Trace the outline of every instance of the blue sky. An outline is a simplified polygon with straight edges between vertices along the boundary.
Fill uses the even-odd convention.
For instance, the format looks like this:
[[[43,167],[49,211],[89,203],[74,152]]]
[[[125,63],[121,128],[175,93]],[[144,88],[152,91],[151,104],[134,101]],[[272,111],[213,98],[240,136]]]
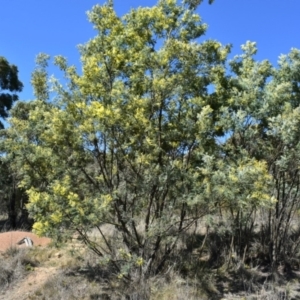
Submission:
[[[76,46],[86,42],[96,34],[91,25],[87,20],[86,11],[90,10],[94,4],[103,4],[105,1],[87,0],[29,0],[23,1],[1,1],[0,36],[0,56],[6,57],[10,63],[16,64],[19,69],[19,76],[24,85],[24,89],[20,96],[20,100],[28,100],[34,98],[30,81],[30,75],[35,65],[34,61],[37,54],[43,52],[52,55],[62,55],[67,57],[70,63],[80,67],[79,54]],[[209,26],[205,39],[215,39],[224,44],[229,43],[233,44],[232,56],[240,53],[240,45],[248,40],[257,42],[258,50],[257,60],[269,59],[275,66],[279,55],[288,53],[292,47],[300,49],[300,0],[215,0],[214,5],[207,5],[208,0],[204,0],[198,11],[202,18]],[[115,7],[119,15],[123,15],[131,8],[142,6],[152,6],[156,4],[157,0],[114,0]],[[55,71],[51,68],[50,73]]]

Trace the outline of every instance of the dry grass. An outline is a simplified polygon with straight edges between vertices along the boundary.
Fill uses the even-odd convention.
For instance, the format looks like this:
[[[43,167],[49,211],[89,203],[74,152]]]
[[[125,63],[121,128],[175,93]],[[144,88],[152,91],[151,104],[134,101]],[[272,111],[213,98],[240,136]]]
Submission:
[[[28,256],[28,249],[22,249],[10,248],[0,256],[0,289],[3,290],[9,287],[25,277],[28,272],[34,269],[37,264],[35,260],[30,259]]]
[[[300,299],[297,289],[299,289],[299,281],[295,279],[289,283],[285,282],[280,286],[272,281],[258,270],[232,265],[229,269],[221,268],[213,270],[205,267],[202,262],[197,263],[194,259],[186,257],[180,258],[190,264],[188,268],[190,272],[189,276],[183,276],[180,271],[179,264],[175,265],[167,270],[162,275],[156,276],[145,282],[136,282],[130,285],[124,283],[116,278],[109,268],[99,264],[99,257],[83,247],[75,249],[68,245],[58,249],[53,247],[25,249],[10,249],[0,258],[0,289],[13,288],[21,279],[26,280],[26,276],[33,272],[37,272],[42,269],[55,267],[56,273],[25,299],[56,299],[74,299],[141,300],[179,300],[214,299],[277,300]],[[198,272],[193,271],[198,267]],[[194,276],[190,276],[194,272]]]
[[[101,293],[99,284],[96,282],[90,282],[82,276],[75,276],[69,273],[66,273],[65,270],[61,270],[57,275],[49,280],[32,295],[31,295],[29,299],[50,299],[57,300],[62,299],[66,300],[77,299],[105,299],[102,297],[104,293]]]
[[[44,248],[9,249],[0,259],[0,290],[11,289],[22,279],[26,280],[26,276],[42,269],[52,268],[56,273],[28,295],[26,299],[45,299],[49,300],[70,299],[143,300],[177,300],[216,299],[275,300],[300,299],[300,289],[299,280],[296,275],[294,280],[288,281],[283,276],[280,284],[272,280],[270,274],[234,258],[233,252],[225,252],[220,256],[224,258],[223,264],[214,267],[210,260],[211,250],[218,246],[217,241],[206,239],[208,243],[203,246],[206,231],[202,223],[200,230],[184,237],[179,244],[174,254],[168,262],[166,268],[161,275],[155,276],[146,281],[133,282],[129,284],[119,280],[110,266],[102,265],[99,257],[90,251],[75,238],[71,243],[61,244],[59,248],[51,246]],[[92,231],[90,236],[94,242],[104,246],[98,231]],[[104,227],[105,235],[115,237],[115,232],[109,227]]]
[[[207,292],[203,287],[202,282],[196,279],[183,279],[177,272],[172,272],[166,276],[159,276],[152,280],[151,289],[151,300],[159,300],[157,299],[166,300],[182,300],[189,299],[191,300],[202,299],[204,300],[209,299]]]

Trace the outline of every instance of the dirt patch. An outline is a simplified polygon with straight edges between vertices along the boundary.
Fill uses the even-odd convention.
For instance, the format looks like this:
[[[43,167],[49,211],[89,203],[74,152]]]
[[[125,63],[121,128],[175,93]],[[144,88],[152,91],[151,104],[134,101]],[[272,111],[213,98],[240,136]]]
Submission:
[[[0,233],[0,252],[4,252],[11,247],[21,248],[26,247],[26,244],[24,244],[18,245],[17,243],[21,240],[26,237],[28,237],[33,241],[33,245],[36,246],[47,246],[51,241],[51,239],[46,237],[39,237],[35,234],[31,232],[21,231],[12,231],[8,232]]]

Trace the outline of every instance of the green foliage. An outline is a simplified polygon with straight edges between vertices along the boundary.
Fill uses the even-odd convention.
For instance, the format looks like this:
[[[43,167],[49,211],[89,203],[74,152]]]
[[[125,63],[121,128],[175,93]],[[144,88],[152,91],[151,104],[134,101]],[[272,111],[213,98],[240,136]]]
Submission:
[[[241,256],[250,246],[248,237],[253,233],[255,212],[261,208],[269,213],[269,241],[274,238],[276,246],[270,247],[274,260],[282,252],[278,232],[282,232],[282,218],[289,224],[292,213],[297,209],[298,185],[299,90],[299,52],[295,49],[287,56],[281,57],[278,71],[267,61],[257,62],[253,58],[257,50],[254,43],[248,42],[242,46],[243,53],[226,64],[230,46],[222,46],[218,41],[208,40],[200,43],[196,40],[204,35],[207,26],[195,12],[195,7],[191,0],[179,6],[175,0],[161,0],[153,8],[138,8],[121,17],[117,16],[110,2],[102,6],[96,5],[88,15],[97,32],[96,36],[80,48],[82,65],[82,75],[61,56],[55,57],[54,62],[64,74],[68,84],[62,86],[54,77],[49,82],[47,73],[48,55],[39,55],[36,69],[31,78],[37,100],[27,103],[19,102],[12,111],[11,127],[3,132],[2,145],[21,179],[20,187],[26,189],[29,197],[28,210],[35,220],[34,228],[37,233],[59,237],[65,232],[78,233],[86,244],[106,262],[112,262],[119,277],[127,279],[138,273],[141,277],[161,272],[183,234],[205,216],[213,217],[223,213],[230,215],[229,231],[232,236],[232,247]],[[103,239],[103,244],[90,239],[89,231],[96,227]],[[116,233],[113,239],[103,231],[104,225],[114,226]],[[56,93],[55,99],[49,99],[49,91]]]

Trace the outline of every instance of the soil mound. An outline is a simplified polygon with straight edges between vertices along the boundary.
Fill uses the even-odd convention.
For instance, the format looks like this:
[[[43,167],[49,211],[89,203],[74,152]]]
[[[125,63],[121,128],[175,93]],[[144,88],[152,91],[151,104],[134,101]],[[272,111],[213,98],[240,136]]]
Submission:
[[[18,245],[18,241],[19,242],[26,237],[30,238],[33,242],[33,246],[44,246],[48,245],[51,241],[51,239],[46,237],[39,237],[35,234],[31,232],[21,231],[10,231],[8,232],[0,233],[0,252],[5,252],[8,248],[13,247],[20,248],[27,247],[25,242],[24,244]]]

